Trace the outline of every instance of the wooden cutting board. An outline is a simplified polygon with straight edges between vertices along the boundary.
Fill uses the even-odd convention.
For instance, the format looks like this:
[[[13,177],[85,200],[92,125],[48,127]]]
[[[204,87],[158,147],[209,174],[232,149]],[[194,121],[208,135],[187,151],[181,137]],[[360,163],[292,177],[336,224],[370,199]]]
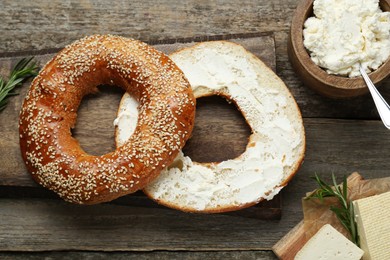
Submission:
[[[304,211],[304,220],[301,221],[272,247],[273,252],[277,255],[279,259],[286,260],[293,260],[296,255],[312,236],[316,234],[324,224],[330,224],[343,235],[348,237],[348,232],[339,221],[336,216],[330,209],[330,204],[325,201],[334,199],[332,198],[326,198],[324,203],[320,201],[315,202],[303,199],[302,202],[302,207]],[[390,191],[390,177],[380,178],[366,179],[357,172],[354,172],[347,177],[348,189],[348,200],[353,201],[364,198],[385,193]]]
[[[272,247],[272,251],[277,255],[279,259],[284,260],[293,260],[298,252],[305,244],[308,240],[309,238],[306,237],[305,233],[304,224],[303,220],[300,222],[292,229],[280,240]]]
[[[199,162],[206,162],[219,161],[234,158],[244,152],[250,133],[250,129],[240,112],[233,105],[229,104],[223,99],[219,97],[210,97],[197,100],[197,113],[193,136],[187,143],[183,152]],[[120,88],[108,88],[101,85],[99,94],[90,95],[84,98],[78,112],[77,126],[72,131],[74,137],[79,141],[82,148],[90,154],[99,155],[115,150],[113,121],[123,92]],[[9,103],[6,109],[0,113],[0,186],[7,187],[22,187],[28,191],[26,196],[33,196],[41,192],[31,189],[41,189],[31,178],[26,170],[20,154],[18,134],[18,118],[21,105],[31,81],[16,89],[20,94],[9,99]],[[239,43],[262,60],[274,70],[275,66],[275,48],[273,34],[247,34],[245,35],[234,35],[189,39],[179,39],[150,43],[156,48],[167,54],[200,41],[221,40],[229,40]],[[0,74],[7,77],[14,64],[22,57],[34,56],[41,67],[59,50],[41,50],[43,51],[12,53],[0,53]],[[256,206],[238,213],[240,215],[265,219],[279,219],[281,215],[281,209],[280,196],[277,196],[273,201],[261,203]],[[140,204],[148,206],[154,206],[146,198],[137,194],[125,199],[118,200],[113,203]]]

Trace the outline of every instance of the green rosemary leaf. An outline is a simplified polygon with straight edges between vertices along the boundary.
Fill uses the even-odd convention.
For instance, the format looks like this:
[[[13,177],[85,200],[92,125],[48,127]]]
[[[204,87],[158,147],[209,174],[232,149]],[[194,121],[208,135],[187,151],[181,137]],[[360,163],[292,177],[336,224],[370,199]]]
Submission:
[[[15,88],[21,85],[23,81],[32,76],[37,75],[38,68],[36,64],[33,60],[34,56],[29,58],[24,58],[19,61],[14,67],[10,74],[9,79],[7,82],[2,78],[0,76],[0,112],[4,109],[8,103],[8,97],[16,95],[18,93],[12,92]]]
[[[340,194],[341,193],[339,187],[339,185],[338,185],[334,174],[332,174],[332,176],[333,186],[336,192],[336,193]]]
[[[343,178],[343,182],[341,185],[337,183],[336,177],[332,174],[333,187],[327,184],[316,174],[314,178],[319,186],[320,187],[307,198],[308,199],[315,198],[320,199],[323,203],[323,198],[328,197],[335,197],[341,203],[341,207],[333,205],[330,206],[330,210],[334,213],[339,220],[342,225],[349,233],[351,237],[352,242],[359,246],[359,237],[357,231],[357,225],[354,219],[354,213],[352,201],[348,201],[347,191],[348,193],[347,178],[345,177]]]
[[[7,90],[11,90],[13,89],[25,79],[23,78],[18,78],[16,79],[10,79],[7,83],[6,88]]]
[[[31,58],[24,58],[19,61],[14,67],[13,72],[12,70],[11,76],[12,76],[14,72],[20,71],[27,67],[28,64],[32,61],[34,57],[29,57]],[[30,64],[33,65],[35,65],[35,63]]]
[[[355,222],[354,215],[354,207],[352,202],[350,200],[349,205],[350,214],[349,212],[351,227],[351,235],[358,246],[360,245],[360,239],[358,235],[357,228],[357,223]]]
[[[326,184],[325,182],[321,180],[319,176],[316,176],[316,177],[318,181],[319,186],[330,195],[333,195],[334,193],[334,192],[330,185]]]

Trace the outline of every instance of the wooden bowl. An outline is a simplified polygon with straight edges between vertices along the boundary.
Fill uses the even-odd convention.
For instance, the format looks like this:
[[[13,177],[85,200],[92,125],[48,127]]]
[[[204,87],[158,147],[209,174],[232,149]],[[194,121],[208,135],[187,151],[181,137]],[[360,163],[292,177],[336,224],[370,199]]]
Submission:
[[[308,17],[313,16],[313,0],[301,0],[298,5],[293,16],[288,44],[288,55],[293,67],[304,83],[306,85],[323,95],[334,98],[344,98],[362,95],[368,92],[368,89],[362,77],[351,78],[329,74],[323,69],[318,66],[312,61],[308,52],[305,48],[303,42],[303,31],[304,23]],[[369,75],[374,84],[377,86],[389,76],[390,72],[390,58],[376,70],[370,73]],[[380,0],[380,6],[382,11],[390,11],[390,0]]]

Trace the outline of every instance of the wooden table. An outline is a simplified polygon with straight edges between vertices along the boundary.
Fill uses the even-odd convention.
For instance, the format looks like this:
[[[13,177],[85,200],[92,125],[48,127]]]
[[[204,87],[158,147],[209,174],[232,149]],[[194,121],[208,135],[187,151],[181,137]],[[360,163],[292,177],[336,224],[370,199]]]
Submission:
[[[3,56],[10,52],[17,52],[21,55],[44,49],[60,48],[83,36],[98,33],[108,33],[131,37],[152,43],[161,42],[171,43],[177,40],[210,40],[220,38],[255,37],[262,36],[271,37],[275,48],[275,70],[288,86],[296,99],[304,118],[307,141],[307,149],[305,161],[297,175],[282,192],[282,216],[280,220],[264,220],[226,215],[194,215],[163,208],[132,206],[116,203],[85,207],[69,204],[53,198],[51,194],[42,189],[17,182],[0,185],[0,257],[25,258],[33,259],[42,257],[81,258],[147,259],[151,258],[170,259],[221,258],[246,259],[276,259],[270,248],[302,219],[301,198],[306,192],[315,189],[315,184],[309,177],[317,173],[328,180],[331,173],[341,176],[357,171],[367,178],[376,178],[388,176],[390,148],[389,132],[378,119],[378,115],[370,96],[365,96],[347,100],[335,100],[323,97],[304,86],[292,69],[287,56],[287,40],[290,22],[298,0],[214,1],[140,1],[136,3],[122,0],[118,1],[56,0],[16,1],[0,0],[0,33],[1,37],[0,52]],[[386,99],[390,100],[390,80],[386,80],[380,89]],[[13,172],[8,172],[6,176],[12,176]],[[0,160],[0,165],[7,163]]]

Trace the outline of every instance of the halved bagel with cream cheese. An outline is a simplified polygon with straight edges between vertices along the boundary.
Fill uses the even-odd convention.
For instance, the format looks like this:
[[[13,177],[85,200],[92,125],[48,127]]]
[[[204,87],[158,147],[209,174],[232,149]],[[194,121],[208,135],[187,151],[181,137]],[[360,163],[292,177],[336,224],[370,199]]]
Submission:
[[[284,187],[295,174],[303,161],[305,149],[305,134],[301,115],[298,107],[292,95],[281,79],[259,59],[239,45],[235,43],[224,41],[200,43],[173,53],[170,57],[184,73],[191,85],[196,98],[213,95],[218,95],[232,101],[242,113],[252,131],[245,152],[236,158],[216,163],[202,163],[194,162],[191,158],[180,153],[171,165],[164,169],[158,177],[144,189],[145,194],[160,204],[183,211],[212,213],[236,210],[253,205],[265,199],[270,200]],[[129,94],[125,94],[121,102],[116,121],[117,127],[116,141],[119,146],[127,140],[131,134],[131,125],[136,123],[136,104]]]

